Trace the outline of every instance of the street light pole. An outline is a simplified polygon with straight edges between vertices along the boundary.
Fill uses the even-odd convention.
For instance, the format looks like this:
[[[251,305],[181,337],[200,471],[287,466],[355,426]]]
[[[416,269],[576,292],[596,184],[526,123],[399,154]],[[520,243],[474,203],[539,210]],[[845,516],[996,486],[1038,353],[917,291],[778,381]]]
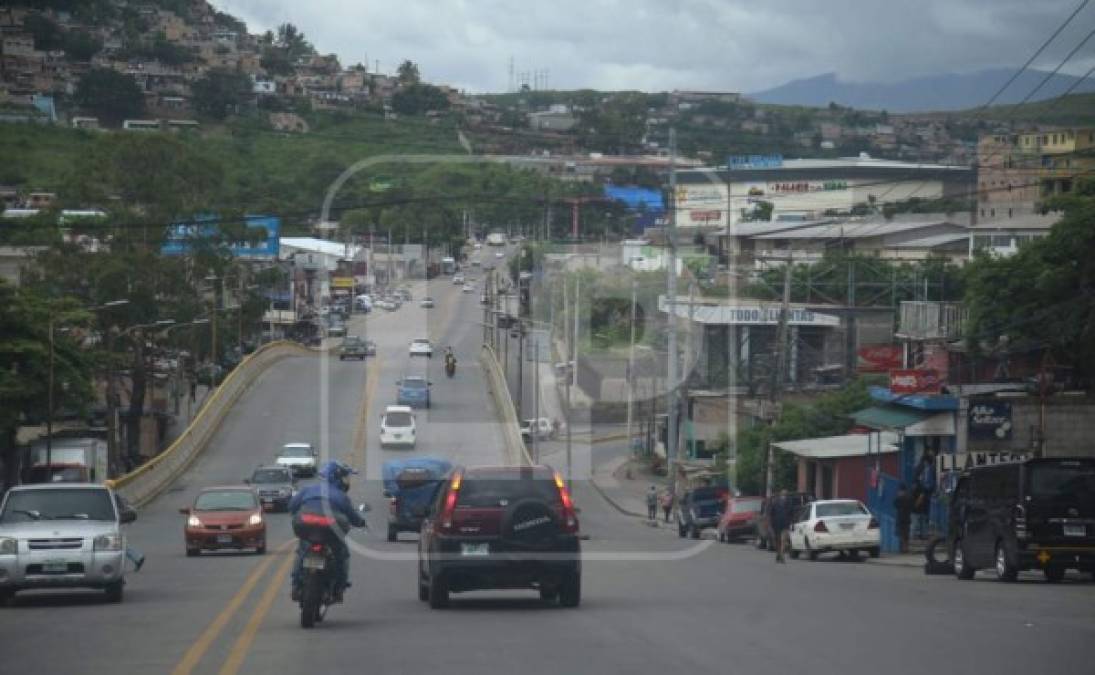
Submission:
[[[55,355],[54,327],[55,321],[52,306],[49,311],[48,330],[49,347],[48,368],[47,418],[46,461],[46,471],[50,481],[52,479],[52,445],[54,402],[54,363]]]
[[[671,128],[669,133],[670,153],[670,188],[667,225],[667,314],[668,318],[667,395],[667,425],[666,452],[671,494],[676,494],[676,474],[681,457],[678,457],[678,426],[677,414],[679,405],[677,396],[678,378],[678,358],[676,308],[677,283],[676,254],[677,235],[676,228],[676,193],[677,189],[676,160],[676,128]]]

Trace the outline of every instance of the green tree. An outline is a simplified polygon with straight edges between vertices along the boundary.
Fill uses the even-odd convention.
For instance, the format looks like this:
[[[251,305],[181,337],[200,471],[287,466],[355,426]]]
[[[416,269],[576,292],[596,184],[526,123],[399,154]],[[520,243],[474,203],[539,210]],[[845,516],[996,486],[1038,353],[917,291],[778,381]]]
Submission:
[[[405,60],[398,66],[397,73],[397,77],[400,84],[404,86],[416,85],[420,83],[420,73],[417,64],[410,60]]]
[[[217,120],[223,120],[231,113],[236,112],[250,99],[251,89],[250,79],[243,73],[221,69],[216,69],[211,71],[192,85],[193,102],[196,109],[203,114]]]
[[[74,98],[80,108],[97,117],[106,125],[119,126],[123,120],[139,117],[144,113],[144,96],[138,84],[132,76],[109,69],[96,68],[88,71],[80,80],[76,88]]]
[[[294,61],[299,57],[308,55],[314,53],[314,48],[306,39],[304,33],[299,30],[296,26],[290,23],[280,24],[277,30],[277,45],[285,50],[286,56],[290,61]]]
[[[62,48],[65,52],[67,57],[76,61],[88,61],[102,49],[102,43],[91,34],[81,31],[73,31],[65,34],[62,43]]]
[[[439,88],[428,84],[413,84],[397,91],[392,98],[392,108],[398,113],[406,115],[419,115],[431,111],[444,111],[449,109],[450,105],[449,100]]]
[[[49,18],[36,12],[32,12],[27,15],[24,21],[23,29],[33,37],[35,50],[47,51],[61,48],[63,44],[64,33],[60,27]]]

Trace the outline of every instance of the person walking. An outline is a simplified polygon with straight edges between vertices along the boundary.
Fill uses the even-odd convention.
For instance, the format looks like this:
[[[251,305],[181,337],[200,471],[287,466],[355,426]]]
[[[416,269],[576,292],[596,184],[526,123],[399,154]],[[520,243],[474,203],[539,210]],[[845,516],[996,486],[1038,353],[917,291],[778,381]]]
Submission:
[[[780,491],[779,495],[771,499],[769,514],[771,529],[776,551],[776,563],[785,563],[785,542],[787,538],[787,530],[790,524],[791,515],[790,513],[791,505],[786,489]]]
[[[648,519],[652,521],[656,520],[657,516],[658,498],[656,486],[651,485],[646,495],[646,502],[648,514]]]
[[[925,450],[915,472],[916,482],[913,504],[913,511],[917,516],[917,537],[925,540],[928,536],[928,526],[931,503],[932,498],[936,488],[936,479],[935,456],[931,450]]]
[[[896,518],[897,532],[899,540],[899,549],[901,553],[907,553],[909,550],[909,540],[913,507],[913,499],[905,483],[901,483],[893,503],[896,513]]]
[[[672,492],[668,489],[663,491],[661,499],[661,507],[664,513],[664,522],[669,524],[674,501]]]

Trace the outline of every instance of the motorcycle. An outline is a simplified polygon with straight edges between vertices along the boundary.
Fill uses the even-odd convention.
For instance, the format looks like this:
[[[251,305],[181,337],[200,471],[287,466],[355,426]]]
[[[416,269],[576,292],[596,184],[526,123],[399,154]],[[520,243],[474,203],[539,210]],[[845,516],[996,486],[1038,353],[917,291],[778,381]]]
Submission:
[[[447,377],[451,378],[454,376],[456,367],[456,359],[450,356],[446,358],[445,365],[445,370]]]
[[[302,627],[308,629],[323,621],[330,606],[336,603],[336,565],[340,564],[330,540],[333,535],[333,528],[340,527],[339,521],[331,514],[301,513],[293,522],[294,533],[309,544],[303,557],[301,575],[300,623]],[[369,505],[363,504],[357,508],[363,514],[370,510]]]

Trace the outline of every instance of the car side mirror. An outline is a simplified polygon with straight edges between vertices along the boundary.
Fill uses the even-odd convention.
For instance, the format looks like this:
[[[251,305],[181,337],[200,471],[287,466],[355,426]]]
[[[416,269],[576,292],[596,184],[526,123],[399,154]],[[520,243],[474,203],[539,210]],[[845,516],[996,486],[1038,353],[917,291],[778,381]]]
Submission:
[[[184,507],[179,509],[179,513],[183,515],[190,515],[191,513],[191,508],[189,507]]]
[[[126,524],[134,522],[137,518],[137,512],[131,508],[127,508],[120,513],[119,519],[121,524]]]
[[[357,507],[359,512],[363,514],[367,513],[371,511],[371,506],[366,503],[362,503]]]

